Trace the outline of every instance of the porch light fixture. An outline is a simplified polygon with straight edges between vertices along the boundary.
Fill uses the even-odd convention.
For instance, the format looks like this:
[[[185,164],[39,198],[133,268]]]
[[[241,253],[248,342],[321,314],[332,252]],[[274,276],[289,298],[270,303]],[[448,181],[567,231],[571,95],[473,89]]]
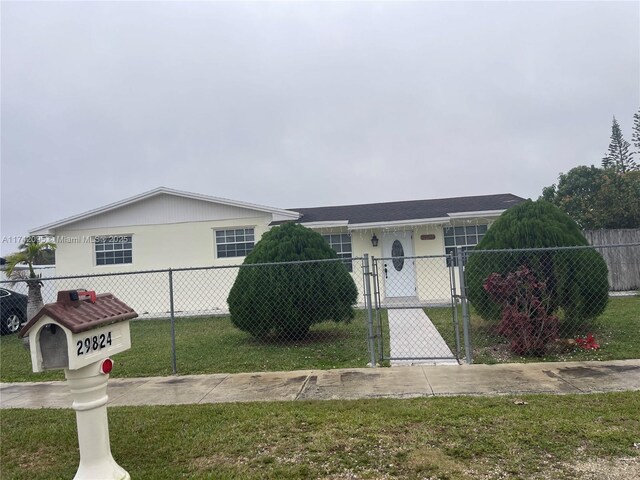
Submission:
[[[371,243],[373,247],[377,247],[378,245],[378,239],[376,235],[375,236],[375,232],[371,238]]]

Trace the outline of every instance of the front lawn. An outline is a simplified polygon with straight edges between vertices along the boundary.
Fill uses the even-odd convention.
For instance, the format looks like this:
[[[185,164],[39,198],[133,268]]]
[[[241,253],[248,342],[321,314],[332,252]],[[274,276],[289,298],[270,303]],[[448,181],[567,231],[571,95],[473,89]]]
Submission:
[[[326,322],[312,327],[308,339],[294,342],[259,341],[234,327],[228,317],[192,318],[176,318],[176,346],[177,368],[179,374],[224,373],[365,367],[369,361],[367,345],[366,311],[356,310],[354,319],[349,324]],[[113,377],[163,376],[172,374],[171,335],[170,321],[166,320],[141,320],[131,322],[132,349],[114,356]],[[22,341],[15,336],[5,336],[0,338],[0,380],[4,382],[58,380],[65,378],[60,370],[37,374],[32,373],[29,353],[22,345]]]
[[[507,341],[495,333],[496,322],[485,321],[471,309],[471,333],[474,363],[534,362],[545,361],[615,360],[640,358],[640,296],[611,297],[604,313],[590,326],[585,328],[583,334],[592,333],[600,345],[600,349],[588,351],[560,342],[550,346],[546,357],[523,357],[512,354],[509,350]],[[452,323],[452,313],[450,308],[427,308],[425,311],[449,345],[455,345]],[[462,314],[460,306],[458,315],[462,340]],[[573,340],[573,338],[565,338],[565,342]],[[461,351],[464,352],[464,344]]]
[[[192,318],[176,318],[177,369],[179,374],[224,373],[365,367],[370,360],[367,345],[366,311],[357,310],[355,319],[350,324],[327,322],[312,327],[308,340],[293,342],[259,341],[234,327],[228,317]],[[471,323],[474,363],[589,360],[607,360],[640,358],[640,296],[610,299],[607,309],[592,327],[592,332],[600,344],[600,350],[586,351],[574,348],[551,351],[546,357],[519,357],[511,354],[504,339],[491,333],[492,324],[483,320],[472,310]],[[172,374],[170,322],[166,320],[143,320],[131,322],[132,348],[114,357],[115,365],[112,376],[119,377],[163,376]],[[21,340],[14,336],[5,336],[0,339],[0,380],[4,382],[58,380],[64,379],[61,371],[32,374],[29,352],[23,348]],[[456,349],[451,308],[426,308],[425,311],[450,347]],[[384,310],[380,312],[383,332],[382,342],[385,354],[389,356],[389,337],[387,316]],[[462,315],[459,311],[460,331],[462,340]],[[461,344],[462,358],[464,360],[464,344]]]
[[[640,442],[640,392],[620,393],[558,396],[534,395],[519,397],[458,397],[399,400],[388,399],[349,401],[250,403],[158,407],[110,407],[109,413],[113,457],[136,479],[451,479],[590,479],[613,478],[624,480],[640,478],[639,450],[634,445]],[[78,463],[76,428],[74,412],[70,410],[16,410],[0,410],[2,478],[38,480],[72,478]]]

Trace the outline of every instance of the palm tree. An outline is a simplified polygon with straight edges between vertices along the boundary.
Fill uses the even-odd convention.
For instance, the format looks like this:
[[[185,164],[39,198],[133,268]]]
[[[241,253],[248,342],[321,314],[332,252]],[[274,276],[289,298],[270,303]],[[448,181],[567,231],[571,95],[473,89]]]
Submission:
[[[29,273],[25,280],[28,289],[27,312],[27,322],[43,307],[43,302],[41,288],[43,284],[40,280],[40,275],[35,272],[33,265],[38,264],[41,259],[55,250],[56,246],[54,242],[45,241],[37,237],[30,237],[27,241],[19,246],[20,251],[12,254],[6,257],[5,269],[7,277],[20,280],[26,277],[20,271],[15,269],[19,265],[27,265]]]

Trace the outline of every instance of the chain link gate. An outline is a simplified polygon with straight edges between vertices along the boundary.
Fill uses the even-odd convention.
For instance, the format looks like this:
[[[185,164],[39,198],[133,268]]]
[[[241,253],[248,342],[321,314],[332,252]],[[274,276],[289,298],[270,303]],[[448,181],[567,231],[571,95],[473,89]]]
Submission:
[[[285,262],[276,264],[212,266],[41,278],[43,301],[54,301],[58,290],[83,289],[112,293],[136,310],[143,321],[133,323],[138,346],[147,341],[141,375],[160,375],[168,373],[222,373],[292,369],[351,368],[377,364],[440,363],[498,363],[547,360],[597,360],[602,353],[616,359],[638,358],[637,293],[640,283],[640,244],[477,251],[457,250],[457,255],[421,256],[406,255],[390,241],[390,247],[381,258],[359,257],[306,262]],[[312,334],[306,341],[292,338],[273,338],[262,341],[253,340],[232,324],[226,299],[240,269],[277,270],[296,278],[326,262],[344,262],[359,290],[353,321],[314,323]],[[505,307],[513,307],[513,300],[507,292],[478,298],[490,278],[494,287],[515,282],[528,293],[527,302],[514,305],[520,309],[551,298],[554,308],[530,318],[518,331],[506,320],[518,319],[513,308],[510,317],[503,318]],[[534,267],[541,261],[554,267],[558,279],[563,279],[562,289],[555,291],[522,267]],[[278,310],[306,285],[299,281],[286,293],[266,299],[264,303]],[[0,287],[27,294],[28,279],[0,280]],[[330,296],[317,303],[312,312],[335,300]],[[544,350],[530,339],[545,341]]]
[[[391,257],[371,258],[373,324],[377,355],[380,362],[388,362],[392,365],[408,365],[416,363],[441,364],[460,364],[461,339],[459,325],[459,305],[464,305],[462,293],[456,286],[456,263],[450,255],[434,256],[402,256],[393,251]]]

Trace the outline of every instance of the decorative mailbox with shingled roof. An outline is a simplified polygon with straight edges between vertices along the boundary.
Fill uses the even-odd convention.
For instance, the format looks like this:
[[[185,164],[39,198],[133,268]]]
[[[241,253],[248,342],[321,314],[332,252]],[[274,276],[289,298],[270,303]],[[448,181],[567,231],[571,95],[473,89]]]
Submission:
[[[110,356],[131,348],[129,321],[137,316],[136,312],[110,293],[96,295],[94,291],[79,290],[59,291],[57,302],[45,305],[24,327],[20,333],[21,338],[28,335],[33,371],[38,372],[53,369],[64,369],[73,400],[72,408],[76,411],[80,461],[74,480],[130,480],[130,475],[116,463],[111,454],[106,404],[108,403],[107,386],[109,374],[113,366]]]
[[[23,337],[28,334],[30,346],[33,372],[39,372],[51,369],[65,369],[76,370],[110,356],[129,349],[131,345],[129,329],[129,320],[138,316],[136,312],[110,293],[95,295],[95,293],[80,290],[58,292],[57,302],[45,305],[23,328],[19,335]]]

